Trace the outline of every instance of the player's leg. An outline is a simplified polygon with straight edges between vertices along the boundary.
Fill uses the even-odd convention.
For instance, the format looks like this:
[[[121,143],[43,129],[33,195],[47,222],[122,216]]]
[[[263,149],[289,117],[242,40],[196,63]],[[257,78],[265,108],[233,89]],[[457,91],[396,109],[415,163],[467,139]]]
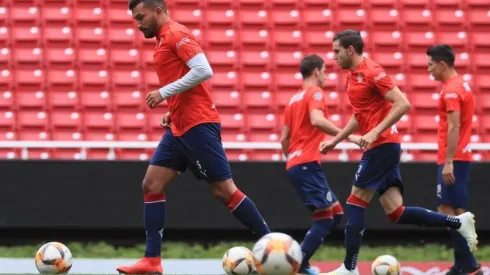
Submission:
[[[185,165],[180,158],[178,149],[176,145],[175,138],[168,129],[167,132],[159,144],[151,160],[142,184],[144,199],[144,225],[146,233],[146,246],[144,258],[134,264],[126,266],[121,266],[116,269],[121,273],[128,274],[159,274],[164,273],[161,264],[161,250],[166,211],[166,206],[165,189],[179,174],[185,170]]]
[[[221,142],[221,125],[212,123],[207,123],[196,126],[188,131],[186,134],[178,139],[181,146],[186,156],[187,162],[189,167],[193,172],[196,178],[207,181],[210,185],[211,191],[216,198],[226,205],[232,214],[258,237],[262,237],[270,232],[269,228],[256,207],[253,201],[237,188],[232,178],[231,169]]]
[[[303,203],[312,213],[312,224],[303,241],[301,244],[301,248],[303,256],[302,262],[298,274],[317,274],[310,267],[309,260],[314,254],[323,242],[324,238],[329,234],[335,223],[334,220],[333,205],[335,204],[338,212],[336,217],[339,217],[343,211],[334,194],[330,189],[323,171],[318,163],[314,162],[295,165],[289,169],[287,173],[290,180]]]
[[[442,173],[443,165],[439,165],[438,170],[438,183],[437,187],[438,207],[438,212],[447,215],[457,216],[465,213],[468,206],[468,187],[471,171],[471,162],[454,161],[454,167],[455,183],[451,185],[446,185],[442,180]],[[448,230],[452,238],[454,249],[454,264],[447,274],[448,275],[455,275],[468,273],[473,274],[481,273],[482,272],[473,254],[468,247],[466,239],[454,229],[448,228]]]
[[[468,212],[458,216],[451,216],[431,211],[427,209],[419,207],[404,207],[401,190],[398,186],[391,186],[381,195],[380,200],[385,212],[393,223],[406,224],[410,224],[429,227],[448,227],[454,229],[462,235],[466,239],[468,247],[472,250],[476,249],[477,241],[477,237],[474,224],[474,215]]]

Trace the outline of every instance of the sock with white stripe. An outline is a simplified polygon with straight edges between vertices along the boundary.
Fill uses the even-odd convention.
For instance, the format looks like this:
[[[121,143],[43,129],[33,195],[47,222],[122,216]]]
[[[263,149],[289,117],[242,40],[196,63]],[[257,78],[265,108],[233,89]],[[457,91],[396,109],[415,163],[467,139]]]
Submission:
[[[256,235],[260,238],[261,237],[271,232],[252,200],[245,196],[241,191],[237,189],[228,202],[227,206],[231,213],[243,224],[248,228]]]
[[[145,257],[160,257],[161,253],[162,240],[163,236],[163,229],[165,221],[166,207],[166,203],[165,194],[144,194],[144,224],[146,232],[146,244]]]
[[[356,269],[357,263],[362,237],[365,229],[365,210],[368,204],[368,203],[353,195],[350,195],[347,201],[347,221],[345,227],[345,244],[346,254],[344,260],[344,264],[345,268],[351,271]]]

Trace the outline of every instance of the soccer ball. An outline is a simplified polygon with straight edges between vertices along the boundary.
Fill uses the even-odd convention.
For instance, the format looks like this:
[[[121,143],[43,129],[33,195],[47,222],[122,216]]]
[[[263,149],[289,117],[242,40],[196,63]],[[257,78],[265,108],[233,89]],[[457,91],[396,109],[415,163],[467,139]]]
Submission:
[[[299,268],[302,260],[302,254],[300,245],[293,238],[286,234],[282,233],[269,233],[261,238],[255,245],[253,248],[254,263],[258,273],[262,275],[295,275]]]
[[[373,275],[398,275],[401,273],[401,269],[399,261],[394,257],[390,255],[383,255],[378,257],[373,261],[371,269]]]
[[[70,251],[64,244],[57,242],[50,242],[43,245],[37,252],[35,258],[35,263],[38,270],[41,274],[67,274],[72,266],[72,255]]]
[[[227,275],[246,275],[250,274],[253,270],[253,255],[251,251],[247,248],[242,246],[238,246],[230,249],[224,254],[223,259],[223,268]]]

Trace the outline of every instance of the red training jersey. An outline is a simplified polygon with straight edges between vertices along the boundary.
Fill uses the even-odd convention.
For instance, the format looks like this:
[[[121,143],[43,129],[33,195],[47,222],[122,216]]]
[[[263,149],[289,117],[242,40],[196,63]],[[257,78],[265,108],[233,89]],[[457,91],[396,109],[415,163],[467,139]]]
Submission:
[[[474,95],[468,83],[460,76],[454,76],[443,83],[442,91],[440,93],[438,111],[439,118],[438,137],[438,156],[437,163],[442,164],[445,162],[447,149],[448,123],[447,114],[450,112],[460,112],[460,130],[457,147],[454,158],[454,160],[467,161],[472,161],[472,155],[469,147],[472,131],[472,127],[474,111]]]
[[[300,91],[293,96],[286,107],[284,115],[284,124],[290,128],[290,142],[288,150],[288,157],[286,169],[296,165],[308,162],[320,162],[320,155],[319,146],[326,134],[312,125],[310,121],[310,112],[315,109],[324,110],[324,116],[328,116],[324,100],[323,92],[322,88],[310,86]]]
[[[170,21],[161,28],[157,37],[157,43],[154,52],[154,62],[159,81],[162,87],[175,81],[181,78],[190,71],[186,64],[189,60],[198,54],[203,52],[199,44],[188,28],[174,21]],[[169,107],[172,133],[176,136],[182,135],[191,128],[202,123],[220,123],[220,119],[219,114],[211,98],[205,83],[200,84],[186,91],[168,98],[167,100]]]
[[[357,68],[349,72],[346,83],[349,100],[355,117],[358,123],[361,135],[365,135],[383,121],[388,116],[393,104],[384,98],[385,94],[391,90],[396,86],[390,77],[386,73],[382,67],[368,58],[364,58]],[[372,144],[370,149],[382,144],[389,143],[400,143],[401,139],[395,125],[394,125],[379,135],[377,140]]]

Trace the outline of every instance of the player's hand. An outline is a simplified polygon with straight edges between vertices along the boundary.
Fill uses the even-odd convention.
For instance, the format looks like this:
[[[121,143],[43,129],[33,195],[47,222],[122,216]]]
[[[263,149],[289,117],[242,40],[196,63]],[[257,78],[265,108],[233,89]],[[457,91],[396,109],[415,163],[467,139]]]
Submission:
[[[322,154],[326,154],[329,151],[334,149],[337,144],[333,142],[331,141],[333,140],[328,140],[330,141],[324,141],[320,143],[320,145],[319,149]]]
[[[360,147],[361,136],[357,135],[351,135],[348,137],[348,141],[353,143],[359,146]]]
[[[162,118],[160,122],[160,126],[164,128],[166,128],[170,127],[171,120],[170,117],[170,112],[167,112]]]
[[[149,93],[146,98],[146,103],[150,108],[154,108],[164,100],[159,91],[157,90],[156,90]]]
[[[454,172],[454,168],[452,163],[445,163],[442,172],[442,178],[443,182],[447,185],[451,185],[454,184],[455,180]]]
[[[371,144],[375,142],[375,141],[378,137],[378,134],[372,130],[365,135],[360,138],[360,142],[359,145],[361,148],[362,149],[368,149],[371,145]]]

